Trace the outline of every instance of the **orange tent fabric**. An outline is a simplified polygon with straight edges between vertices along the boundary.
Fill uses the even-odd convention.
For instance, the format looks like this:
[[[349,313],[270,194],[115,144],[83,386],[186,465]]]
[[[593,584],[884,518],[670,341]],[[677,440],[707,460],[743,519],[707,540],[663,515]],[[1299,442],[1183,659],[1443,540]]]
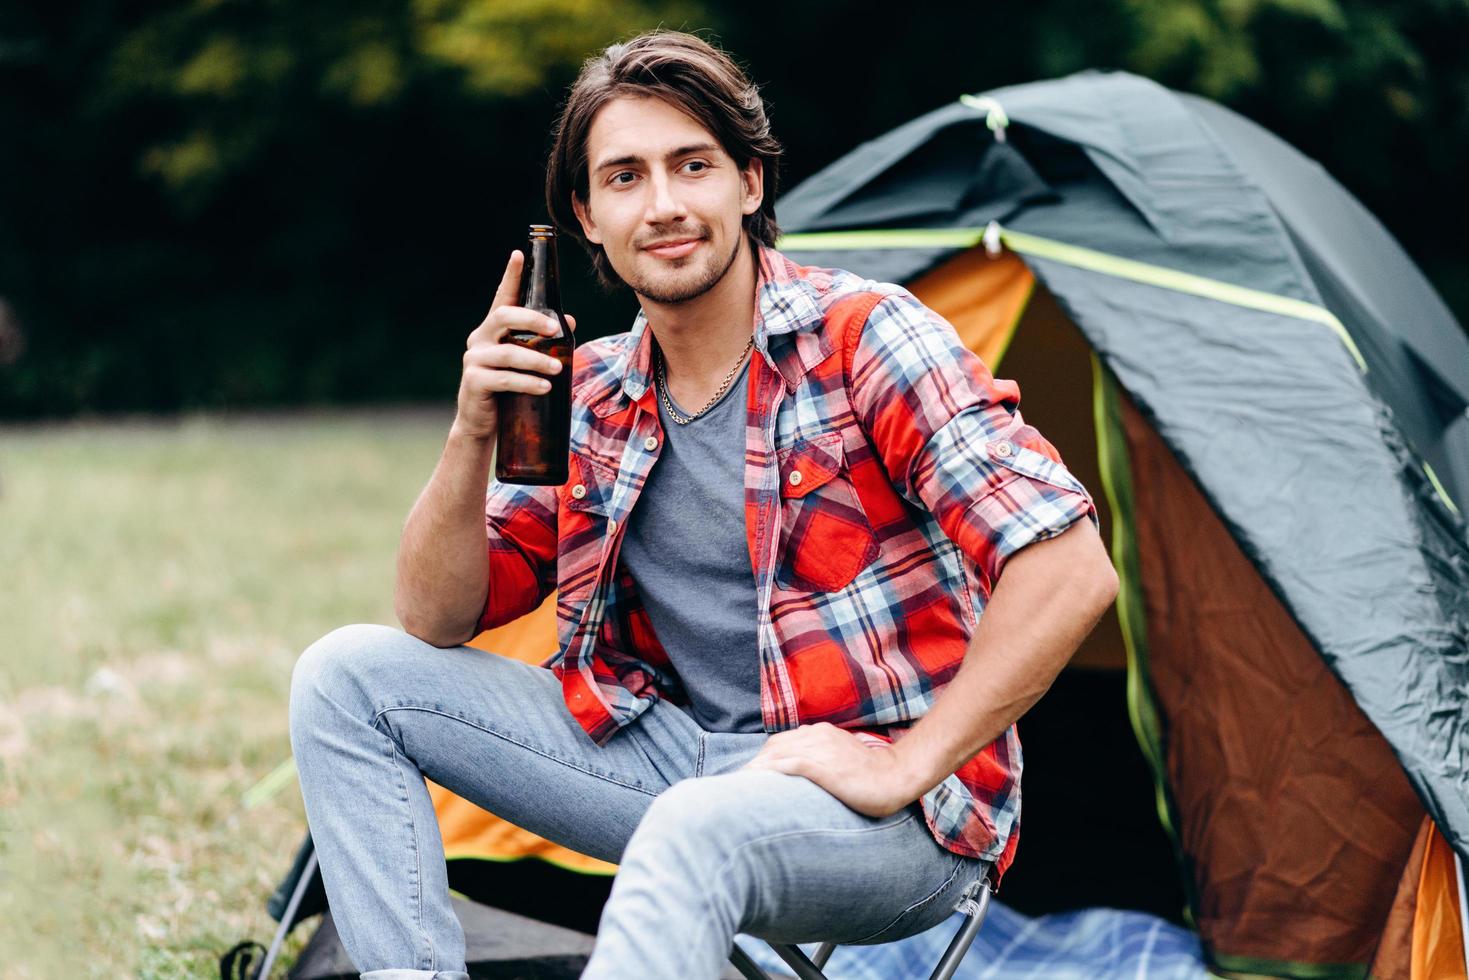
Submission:
[[[1453,851],[1437,827],[1429,823],[1428,839],[1419,877],[1417,904],[1413,922],[1411,961],[1412,965],[1411,980],[1438,980],[1442,978],[1464,978],[1468,972],[1460,897],[1459,875]]]
[[[965,345],[993,368],[1002,358],[1034,288],[1034,275],[1014,253],[1006,252],[991,260],[982,249],[969,249],[914,281],[910,289],[921,301],[950,322]]]

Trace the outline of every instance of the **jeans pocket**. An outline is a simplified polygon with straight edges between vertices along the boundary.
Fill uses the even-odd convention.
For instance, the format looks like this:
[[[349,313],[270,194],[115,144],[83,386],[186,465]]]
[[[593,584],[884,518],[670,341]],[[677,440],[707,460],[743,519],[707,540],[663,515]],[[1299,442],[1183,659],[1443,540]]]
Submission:
[[[877,932],[863,938],[850,941],[845,945],[875,945],[906,938],[938,925],[953,913],[960,897],[968,886],[988,872],[989,862],[952,854],[953,865],[948,875],[933,893],[902,910],[894,920]]]

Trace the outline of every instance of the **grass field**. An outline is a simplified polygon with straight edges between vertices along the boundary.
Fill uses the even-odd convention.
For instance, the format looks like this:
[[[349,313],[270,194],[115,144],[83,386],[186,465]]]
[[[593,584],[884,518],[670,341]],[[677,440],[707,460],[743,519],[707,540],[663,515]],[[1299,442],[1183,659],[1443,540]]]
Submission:
[[[0,913],[0,977],[218,977],[218,955],[243,937],[268,942],[275,925],[262,906],[294,853],[306,825],[295,783],[247,812],[241,794],[288,755],[287,700],[291,668],[300,650],[332,627],[348,622],[391,622],[392,561],[402,519],[434,465],[452,414],[444,411],[317,414],[0,428]]]

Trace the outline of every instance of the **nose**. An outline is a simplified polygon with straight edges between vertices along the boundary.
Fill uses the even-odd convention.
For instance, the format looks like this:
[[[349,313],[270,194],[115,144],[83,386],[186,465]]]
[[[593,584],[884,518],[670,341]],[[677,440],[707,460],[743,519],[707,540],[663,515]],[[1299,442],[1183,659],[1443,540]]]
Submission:
[[[645,220],[650,224],[666,224],[679,222],[686,217],[685,210],[675,194],[674,183],[668,174],[655,171],[648,182],[648,194],[645,211]]]

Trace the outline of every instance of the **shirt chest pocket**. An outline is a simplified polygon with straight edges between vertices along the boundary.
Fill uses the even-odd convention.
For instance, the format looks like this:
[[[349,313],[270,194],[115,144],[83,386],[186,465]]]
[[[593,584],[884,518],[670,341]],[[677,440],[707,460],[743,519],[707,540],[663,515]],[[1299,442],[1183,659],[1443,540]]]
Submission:
[[[880,548],[856,491],[845,470],[842,437],[838,431],[799,441],[779,457],[782,514],[779,559],[776,571],[777,584],[784,588],[815,592],[842,590],[876,558]]]
[[[563,566],[561,577],[564,586],[567,580],[566,571],[584,566],[595,567],[605,540],[616,527],[609,521],[618,471],[610,465],[578,452],[572,452],[568,483],[556,490],[560,505],[558,543],[560,560]]]

